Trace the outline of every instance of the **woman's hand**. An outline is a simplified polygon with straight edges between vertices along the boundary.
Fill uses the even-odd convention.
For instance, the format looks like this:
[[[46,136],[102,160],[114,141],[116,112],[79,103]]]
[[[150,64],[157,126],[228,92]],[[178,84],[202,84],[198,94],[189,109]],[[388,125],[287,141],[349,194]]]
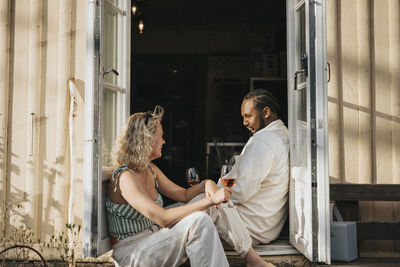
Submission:
[[[207,181],[206,179],[204,183],[205,189],[205,193],[206,197],[212,196],[215,192],[219,190],[219,188],[213,180],[207,179]]]
[[[230,198],[232,194],[232,192],[230,188],[224,187],[222,188],[221,188],[217,191],[211,196],[210,197],[213,203],[214,204],[218,206],[221,203],[227,203]]]

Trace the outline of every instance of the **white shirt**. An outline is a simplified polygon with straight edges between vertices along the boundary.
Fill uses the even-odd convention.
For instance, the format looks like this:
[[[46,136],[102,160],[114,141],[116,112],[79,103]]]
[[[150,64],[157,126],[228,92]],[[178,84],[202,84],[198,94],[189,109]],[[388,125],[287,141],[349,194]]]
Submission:
[[[233,192],[231,199],[233,203],[237,205],[237,210],[252,237],[263,243],[269,243],[278,237],[287,217],[288,183],[289,185],[289,145],[288,130],[281,120],[276,120],[257,132],[249,139],[235,163],[231,172],[226,177],[237,177],[237,184],[232,188]]]

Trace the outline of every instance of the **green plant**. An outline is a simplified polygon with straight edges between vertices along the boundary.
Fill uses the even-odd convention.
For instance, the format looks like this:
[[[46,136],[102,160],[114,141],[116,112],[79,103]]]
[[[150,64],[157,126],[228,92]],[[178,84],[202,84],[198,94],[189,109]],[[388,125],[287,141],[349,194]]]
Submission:
[[[71,266],[75,266],[75,248],[78,246],[79,234],[81,230],[81,225],[73,224],[66,224],[65,226],[66,230],[60,233],[52,235],[49,240],[44,242],[39,239],[41,238],[36,238],[32,229],[23,224],[16,228],[18,215],[24,214],[23,208],[21,204],[6,203],[5,201],[0,201],[0,216],[3,220],[0,219],[0,260],[4,263],[5,260],[15,260],[22,264],[22,266],[30,261],[39,257],[45,263],[39,251],[42,252],[46,247],[49,251],[55,249],[56,253],[53,258],[58,259],[62,262],[67,262]],[[61,262],[56,265],[63,265]]]
[[[16,214],[22,214],[22,204],[17,204],[7,203],[4,201],[0,201],[0,218],[5,218],[2,220],[0,220],[0,251],[5,255],[1,258],[3,262],[7,259],[13,259],[18,261],[23,264],[29,261],[29,259],[39,254],[39,257],[41,257],[40,253],[34,249],[34,245],[41,247],[41,241],[35,237],[34,233],[31,228],[27,227],[23,224],[18,227],[15,227],[17,224]],[[6,226],[8,222],[9,227]]]
[[[49,242],[45,244],[48,248],[52,247],[57,249],[59,258],[63,261],[66,261],[70,263],[70,265],[75,266],[75,247],[77,246],[79,235],[81,229],[81,225],[71,224],[65,224],[66,232],[62,232],[58,234],[51,236]],[[72,238],[72,240],[69,239]]]

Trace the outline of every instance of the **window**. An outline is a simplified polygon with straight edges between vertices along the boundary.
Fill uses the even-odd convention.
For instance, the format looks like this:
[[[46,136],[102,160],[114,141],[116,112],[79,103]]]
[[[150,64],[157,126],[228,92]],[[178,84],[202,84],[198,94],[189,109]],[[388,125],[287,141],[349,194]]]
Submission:
[[[102,48],[103,70],[103,89],[101,110],[102,158],[102,167],[111,166],[111,151],[116,138],[120,131],[123,123],[129,114],[129,99],[128,95],[129,87],[129,76],[130,42],[126,14],[130,15],[129,10],[123,10],[126,1],[106,0],[104,7],[103,50]]]
[[[103,168],[111,165],[111,149],[123,123],[129,114],[130,63],[130,16],[131,0],[99,0],[97,1],[88,1],[86,13],[87,19],[87,36],[85,94],[85,118],[84,193],[83,256],[88,257],[97,257],[111,249],[111,243],[107,234],[106,218],[104,205],[106,189],[103,185]]]

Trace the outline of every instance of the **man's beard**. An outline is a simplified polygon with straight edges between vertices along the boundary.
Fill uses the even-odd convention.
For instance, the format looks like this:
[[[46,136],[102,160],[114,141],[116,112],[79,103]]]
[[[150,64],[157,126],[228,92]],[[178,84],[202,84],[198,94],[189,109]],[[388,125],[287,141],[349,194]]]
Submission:
[[[249,130],[251,135],[253,135],[265,127],[266,127],[266,123],[261,115],[259,117],[259,127],[255,133],[254,134]]]
[[[260,125],[259,123],[260,127],[257,131],[257,132],[262,129],[266,126],[266,122],[264,120],[262,116],[260,116],[259,119]]]

